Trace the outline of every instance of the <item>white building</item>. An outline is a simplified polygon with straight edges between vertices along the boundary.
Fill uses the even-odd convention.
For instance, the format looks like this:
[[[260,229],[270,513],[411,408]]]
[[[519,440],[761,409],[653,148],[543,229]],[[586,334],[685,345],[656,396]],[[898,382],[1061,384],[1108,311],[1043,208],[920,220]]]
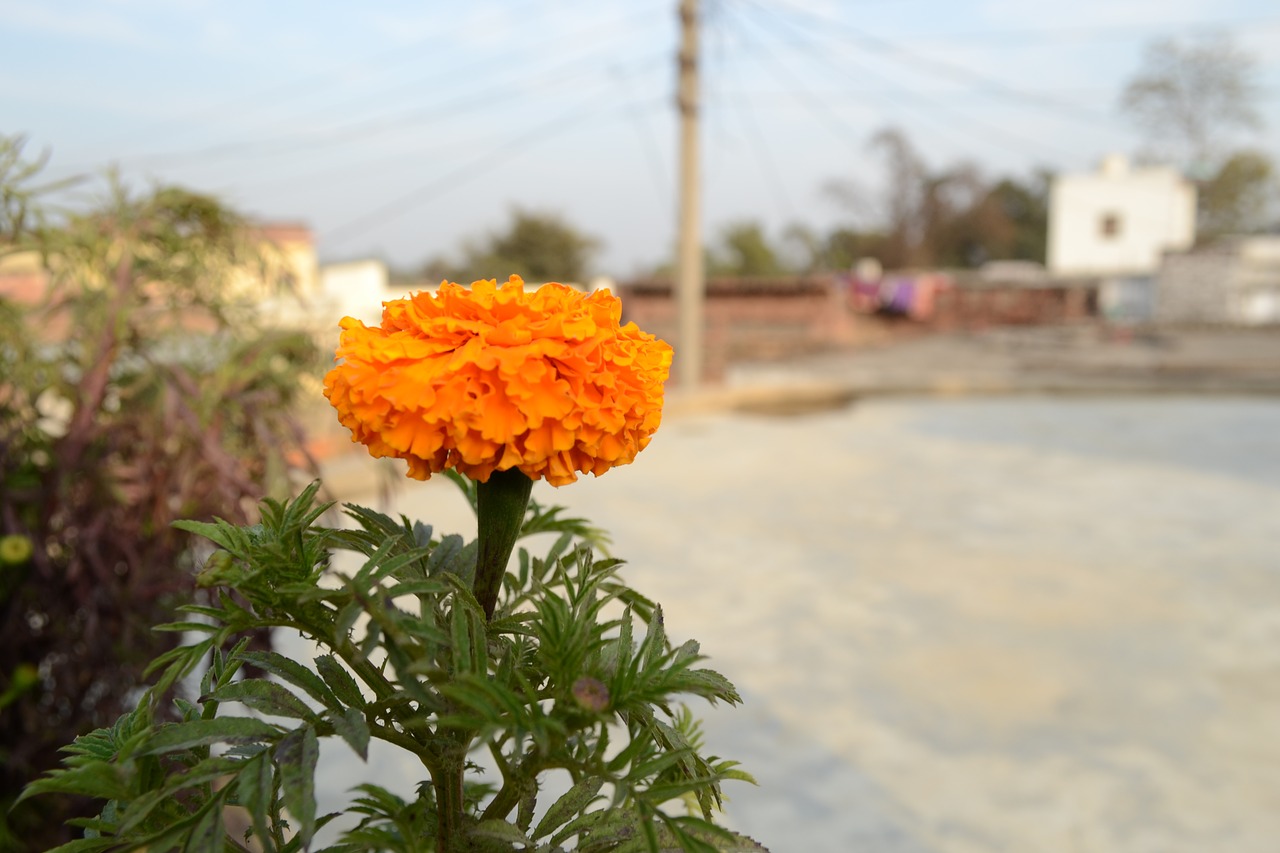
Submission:
[[[391,292],[388,269],[382,261],[370,259],[323,265],[320,270],[320,291],[327,304],[323,307],[333,316],[334,327],[339,319],[346,316],[351,316],[369,325],[375,325],[381,322],[383,301],[406,295]]]
[[[1118,277],[1151,276],[1158,270],[1164,251],[1189,249],[1195,241],[1196,187],[1170,167],[1131,167],[1122,155],[1110,155],[1096,173],[1057,176],[1051,185],[1047,260],[1050,272],[1056,275],[1077,275]]]
[[[1221,240],[1210,246],[1190,252],[1171,253],[1166,257],[1156,280],[1156,320],[1174,323],[1217,323],[1237,325],[1280,325],[1280,236],[1253,236]]]

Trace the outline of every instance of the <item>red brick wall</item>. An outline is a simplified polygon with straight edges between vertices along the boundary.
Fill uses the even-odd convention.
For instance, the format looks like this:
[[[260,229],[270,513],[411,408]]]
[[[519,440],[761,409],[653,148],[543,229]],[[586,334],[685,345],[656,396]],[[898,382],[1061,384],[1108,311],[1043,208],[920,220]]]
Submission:
[[[857,313],[850,307],[843,282],[833,276],[778,279],[714,279],[707,282],[704,312],[706,324],[706,378],[712,382],[722,378],[729,363],[780,359],[821,350],[882,345],[904,338],[939,332],[974,331],[1001,325],[1049,325],[1088,319],[1096,315],[1097,283],[1084,281],[1033,287],[1016,283],[959,282],[937,294],[933,315],[927,321]],[[678,347],[677,305],[669,280],[639,280],[620,284],[617,289],[623,301],[624,318]]]
[[[771,360],[853,343],[855,317],[847,310],[839,284],[830,278],[784,279],[714,279],[707,282],[704,312],[706,327],[706,370],[708,380],[721,379],[730,362]],[[623,283],[618,289],[623,302],[624,319],[636,322],[640,327],[679,348],[679,340],[676,303],[670,282],[652,280]]]

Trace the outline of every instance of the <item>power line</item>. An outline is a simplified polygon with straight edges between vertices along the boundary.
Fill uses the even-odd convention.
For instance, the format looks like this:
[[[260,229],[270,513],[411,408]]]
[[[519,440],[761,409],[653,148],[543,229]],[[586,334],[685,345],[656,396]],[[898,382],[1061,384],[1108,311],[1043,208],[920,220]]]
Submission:
[[[341,242],[368,231],[372,227],[394,220],[437,195],[482,175],[491,169],[527,151],[535,144],[544,142],[562,135],[596,114],[597,99],[587,104],[579,104],[572,109],[530,129],[525,130],[460,167],[413,189],[365,214],[328,231],[325,235],[326,241]]]
[[[406,59],[420,56],[423,45],[439,37],[438,33],[432,33],[388,52],[385,48],[369,53],[356,60],[331,66],[293,79],[276,86],[251,90],[134,128],[101,144],[109,144],[142,136],[152,137],[157,129],[243,106],[247,100],[254,104],[240,115],[254,113],[284,99],[291,99],[295,94],[313,91],[315,85],[344,70],[363,68],[375,63],[382,68],[393,67]],[[509,12],[545,5],[543,0],[525,0],[505,10]],[[492,62],[486,58],[463,68],[482,67]]]
[[[651,61],[649,57],[642,57],[629,63],[622,63],[610,69],[612,78],[620,81],[624,96],[622,102],[630,119],[636,127],[642,150],[649,161],[656,190],[662,201],[670,201],[670,191],[663,188],[663,179],[666,174],[652,129],[646,120],[646,111],[640,109],[644,102],[636,98],[627,81],[625,70],[628,65],[647,64]],[[271,181],[254,183],[257,188],[280,187],[323,180],[332,184],[335,170],[332,165],[320,170],[312,170]],[[475,141],[450,134],[441,138],[445,146],[428,149],[417,146],[410,152],[416,161],[440,157],[445,151],[460,148],[473,152],[476,146]],[[343,167],[349,177],[360,179],[359,169],[367,165],[383,164],[389,161],[386,155],[372,159],[362,158]],[[464,99],[464,108],[458,112],[464,112],[471,108],[488,108],[492,103],[478,104],[470,99]]]
[[[988,88],[991,94],[1058,113],[1069,112],[1088,122],[1113,119],[1110,115],[1070,102],[1009,87],[1001,81],[957,64],[921,54],[904,48],[897,43],[850,26],[840,21],[811,13],[788,4],[774,1],[771,5],[775,9],[768,9],[763,0],[745,0],[751,5],[776,15],[784,12],[795,20],[792,26],[802,26],[829,39],[842,31],[856,43],[913,69],[922,70],[948,80],[961,78]]]
[[[616,55],[616,47],[596,44],[587,51],[569,59],[532,72],[526,67],[502,66],[514,73],[489,86],[425,107],[419,107],[389,115],[378,115],[320,130],[300,130],[265,138],[256,138],[215,144],[193,149],[134,155],[118,159],[116,163],[158,165],[196,161],[204,164],[229,159],[294,155],[300,151],[329,147],[383,133],[387,131],[478,110],[523,97],[525,93],[518,87],[533,85],[549,86],[577,80],[597,67],[597,63]],[[649,67],[663,54],[655,51],[623,61],[614,60],[614,64],[622,66],[643,65]],[[72,172],[93,170],[98,165],[84,163],[65,168]],[[486,59],[481,67],[492,67],[493,61]]]
[[[652,10],[642,8],[630,14],[600,22],[594,27],[565,34],[562,40],[573,44],[591,44],[591,50],[579,59],[588,59],[591,53],[613,54],[615,50],[607,44],[595,37],[602,31],[625,27],[621,39],[625,44],[634,41],[638,30],[631,24],[642,17],[653,23],[664,23],[661,19],[653,15]],[[324,116],[348,106],[359,106],[369,103],[370,94],[365,94],[301,114],[297,119],[304,119],[310,116]],[[439,76],[437,71],[426,76],[400,82],[390,89],[378,90],[382,92],[420,87]],[[493,60],[486,57],[474,63],[470,63],[458,68],[449,68],[449,75],[468,75],[473,68],[489,69],[494,66]],[[559,55],[555,50],[539,50],[548,55]],[[526,76],[529,72],[527,66],[516,69]],[[569,65],[572,61],[563,64]]]
[[[321,132],[299,131],[268,139],[245,140],[215,145],[196,150],[140,155],[124,159],[124,163],[146,163],[150,165],[196,161],[202,164],[241,157],[294,155],[299,152],[338,145],[429,121],[437,121],[451,116],[488,108],[501,103],[522,98],[526,92],[511,87],[515,83],[527,85],[531,82],[553,84],[581,79],[599,57],[591,54],[554,66],[544,80],[530,81],[526,75],[516,80],[506,80],[485,90],[453,97],[443,102],[392,116],[380,116],[348,123]],[[655,52],[627,61],[621,65],[651,65],[660,54]]]
[[[1017,154],[1024,154],[1026,145],[1041,150],[1047,147],[1043,141],[1021,136],[1002,127],[975,121],[971,115],[958,115],[946,106],[921,96],[903,87],[894,87],[896,94],[882,93],[872,93],[890,102],[895,109],[906,107],[902,95],[909,100],[924,103],[925,107],[914,111],[920,116],[941,128],[946,136],[958,131],[973,136],[972,128],[979,128],[985,137],[979,140],[988,145],[995,139],[1011,140],[1019,147],[1013,148],[1006,143],[1002,146]],[[811,58],[816,57],[829,64],[840,73],[847,74],[849,70],[832,63],[826,52],[809,50],[805,54]],[[748,38],[748,42],[760,53],[773,59],[773,68],[784,68],[783,64],[760,43]],[[825,121],[836,117],[820,106],[813,108],[814,114]],[[888,82],[859,64],[856,71],[859,75]],[[766,28],[775,39],[786,41],[774,28]],[[957,116],[956,121],[947,121],[941,117],[947,113]],[[851,131],[855,136],[860,137],[865,134],[865,128]],[[805,91],[804,100],[812,105],[814,98]],[[797,95],[801,95],[804,90],[797,90]]]
[[[1134,38],[1149,38],[1175,33],[1191,31],[1208,32],[1254,32],[1260,30],[1280,28],[1280,17],[1268,16],[1257,18],[1208,20],[1176,22],[1162,21],[1153,25],[1126,25],[1064,26],[1041,28],[1020,28],[1000,30],[983,30],[952,32],[919,32],[902,34],[900,38],[918,40],[933,39],[947,41],[978,40],[1017,40],[1023,44],[1089,40],[1128,40]],[[843,24],[837,20],[815,14],[811,16],[832,24]]]
[[[631,108],[626,111],[636,130],[636,135],[647,162],[653,187],[660,203],[670,206],[673,202],[671,185],[668,181],[668,172],[662,160],[661,147],[657,140],[652,126],[645,118],[645,111],[637,109],[633,101]],[[609,70],[621,87],[626,98],[630,101],[632,94],[628,76],[620,67],[614,67]]]

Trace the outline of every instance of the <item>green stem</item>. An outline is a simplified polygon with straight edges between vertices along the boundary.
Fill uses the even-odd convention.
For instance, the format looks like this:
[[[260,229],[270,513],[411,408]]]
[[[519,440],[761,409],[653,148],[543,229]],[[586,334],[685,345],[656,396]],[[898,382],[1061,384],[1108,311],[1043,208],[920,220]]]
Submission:
[[[477,506],[479,550],[473,590],[488,620],[492,618],[508,562],[522,526],[532,486],[532,480],[518,469],[493,472],[487,482],[478,484]]]
[[[454,853],[460,848],[465,810],[464,789],[463,785],[466,755],[466,747],[451,743],[441,754],[439,767],[432,772],[432,780],[435,791],[437,820],[436,853]]]

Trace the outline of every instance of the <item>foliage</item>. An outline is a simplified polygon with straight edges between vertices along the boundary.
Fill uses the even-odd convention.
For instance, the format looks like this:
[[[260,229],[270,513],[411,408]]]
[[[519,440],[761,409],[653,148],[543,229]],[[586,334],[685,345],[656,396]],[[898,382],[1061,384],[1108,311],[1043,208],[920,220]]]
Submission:
[[[247,275],[263,262],[248,225],[211,199],[167,186],[136,197],[114,183],[94,209],[48,222],[25,185],[10,186],[1,195],[12,201],[5,241],[13,254],[21,250],[43,286],[34,303],[0,298],[0,533],[31,542],[30,556],[20,565],[0,566],[0,691],[12,699],[0,707],[0,822],[35,850],[67,837],[63,824],[74,804],[60,800],[7,812],[22,785],[57,763],[56,747],[115,718],[134,701],[146,661],[174,644],[174,635],[152,633],[149,626],[190,596],[190,584],[180,570],[190,538],[169,526],[178,517],[248,519],[267,487],[288,488],[287,475],[303,458],[301,431],[289,414],[302,376],[316,365],[315,349],[305,336],[260,328],[236,293]],[[0,144],[0,177],[29,179],[35,172],[19,164],[17,139]]]
[[[724,779],[747,778],[730,762],[702,755],[694,718],[673,699],[682,694],[735,703],[739,698],[725,678],[701,666],[697,643],[672,646],[659,607],[621,582],[618,561],[594,556],[595,531],[582,521],[533,503],[521,514],[520,538],[541,534],[551,545],[540,558],[521,546],[515,570],[506,573],[493,619],[487,620],[471,589],[480,545],[362,507],[347,506],[353,529],[324,527],[314,484],[292,503],[264,502],[261,524],[181,523],[218,546],[198,575],[200,585],[220,587],[212,605],[183,607],[187,620],[160,627],[200,638],[156,660],[157,681],[134,712],[74,743],[63,768],[31,786],[25,795],[77,791],[107,802],[98,818],[82,822],[87,836],[60,851],[220,851],[245,848],[224,825],[223,810],[233,805],[247,810],[251,827],[244,841],[267,851],[307,850],[334,814],[319,814],[313,785],[320,741],[338,739],[363,758],[377,739],[419,757],[429,778],[407,796],[369,784],[356,786],[349,812],[360,819],[325,849],[337,853],[366,851],[639,850],[760,850],[711,823]],[[245,645],[245,634],[267,628],[297,630],[321,649],[312,666]],[[180,720],[166,723],[157,716],[166,687],[198,673],[201,685],[198,701],[180,703]],[[541,801],[539,780],[552,769],[568,772],[573,785],[551,803]],[[497,768],[497,784],[467,778],[478,750]],[[476,486],[454,475],[476,507]],[[344,570],[338,553],[355,554]],[[250,665],[270,678],[248,675]]]
[[[0,137],[0,257],[17,250],[20,237],[28,232],[35,223],[33,219],[38,216],[38,209],[34,204],[37,196],[51,187],[32,187],[31,182],[41,171],[47,160],[47,155],[43,155],[31,162],[24,157],[25,139],[21,137]]]
[[[1196,174],[1212,168],[1209,164],[1220,159],[1224,139],[1231,131],[1257,128],[1261,123],[1256,103],[1260,93],[1256,80],[1256,60],[1224,36],[1207,36],[1194,40],[1160,39],[1148,44],[1140,69],[1127,84],[1120,98],[1121,109],[1134,121],[1158,156],[1171,157],[1188,165]]]
[[[780,258],[780,254],[769,242],[761,225],[752,221],[741,221],[726,225],[721,234],[721,248],[713,248],[707,268],[710,275],[717,276],[765,277],[776,276],[790,272]]]
[[[1198,196],[1199,214],[1198,230],[1201,238],[1211,240],[1218,236],[1259,231],[1270,225],[1276,212],[1276,203],[1280,196],[1280,186],[1273,163],[1267,155],[1261,151],[1243,150],[1230,155],[1209,179],[1201,183]]]
[[[565,283],[585,283],[598,243],[594,238],[584,235],[559,216],[553,213],[529,211],[517,207],[511,211],[510,222],[505,231],[490,234],[480,242],[463,244],[459,263],[437,258],[426,265],[423,275],[430,281],[470,281],[495,277],[495,271],[517,275],[533,284],[554,281]]]
[[[888,127],[874,134],[869,144],[883,159],[884,184],[877,201],[872,193],[848,183],[835,183],[830,190],[851,212],[873,223],[869,228],[841,227],[813,244],[820,254],[816,265],[832,269],[847,269],[860,257],[875,257],[885,268],[928,267],[976,267],[991,259],[1044,261],[1047,233],[1048,173],[1040,171],[1030,182],[1007,176],[992,181],[973,164],[959,163],[940,170],[931,169],[903,131]]]

